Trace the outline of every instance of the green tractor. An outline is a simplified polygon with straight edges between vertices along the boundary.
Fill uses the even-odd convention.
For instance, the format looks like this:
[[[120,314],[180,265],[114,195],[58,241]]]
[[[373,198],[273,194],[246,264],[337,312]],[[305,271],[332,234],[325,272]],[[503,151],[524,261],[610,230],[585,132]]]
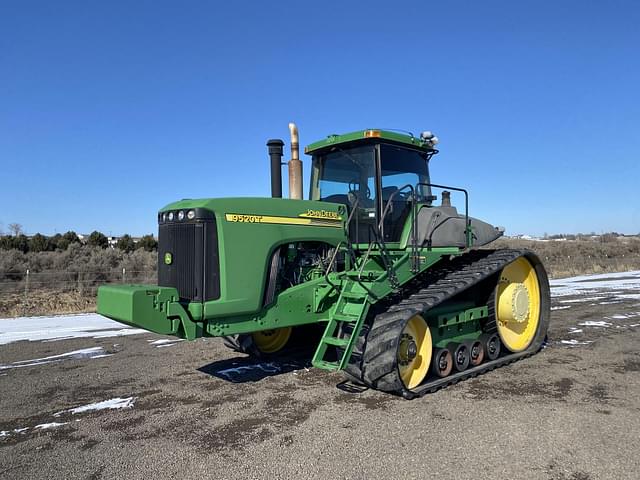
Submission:
[[[284,141],[269,140],[272,198],[184,199],[168,205],[159,211],[158,285],[106,285],[98,290],[98,313],[125,324],[191,340],[201,337],[223,337],[226,346],[254,356],[273,356],[311,340],[315,342],[312,363],[317,368],[342,371],[364,386],[412,398],[536,353],[543,346],[550,317],[550,296],[547,274],[537,255],[526,250],[480,248],[501,236],[504,230],[469,216],[466,190],[430,183],[428,163],[436,153],[437,137],[425,131],[419,137],[394,131],[371,129],[329,137],[306,147],[312,163],[309,200],[302,199],[302,163],[298,155],[298,129],[290,123],[289,199],[282,199],[281,172]],[[451,191],[464,198],[464,213],[451,204]],[[437,205],[435,189],[442,193]]]

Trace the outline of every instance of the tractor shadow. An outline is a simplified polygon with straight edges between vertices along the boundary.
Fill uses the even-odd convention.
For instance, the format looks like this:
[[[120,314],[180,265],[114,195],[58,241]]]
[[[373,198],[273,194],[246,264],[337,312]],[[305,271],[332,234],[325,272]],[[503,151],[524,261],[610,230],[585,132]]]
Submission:
[[[275,358],[263,359],[248,357],[237,357],[213,362],[196,369],[200,372],[232,383],[238,383],[257,382],[269,377],[290,373],[299,370],[311,368],[311,362],[309,357],[300,355],[291,354],[289,355]]]
[[[241,356],[213,362],[196,369],[202,373],[232,383],[247,383],[258,382],[268,377],[281,375],[303,370],[308,371],[312,366],[310,352],[302,349],[295,352],[290,352],[285,356],[281,356],[265,359]],[[362,394],[370,389],[366,386],[353,380],[345,379],[334,386],[346,394]]]

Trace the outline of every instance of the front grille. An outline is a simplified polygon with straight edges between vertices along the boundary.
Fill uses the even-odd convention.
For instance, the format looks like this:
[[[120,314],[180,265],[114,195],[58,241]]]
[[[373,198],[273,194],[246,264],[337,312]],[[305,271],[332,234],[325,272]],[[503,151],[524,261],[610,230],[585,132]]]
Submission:
[[[181,300],[196,301],[205,301],[219,298],[220,294],[218,247],[216,223],[212,213],[198,208],[196,216],[193,220],[160,221],[159,228],[158,261],[158,285],[177,288]]]

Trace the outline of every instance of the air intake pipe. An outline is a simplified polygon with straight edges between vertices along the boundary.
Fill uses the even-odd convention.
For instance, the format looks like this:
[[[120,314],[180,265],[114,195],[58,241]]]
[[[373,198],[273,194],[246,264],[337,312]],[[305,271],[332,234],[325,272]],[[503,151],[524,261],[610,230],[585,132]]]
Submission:
[[[279,139],[270,139],[267,143],[271,167],[271,196],[274,198],[282,198],[282,159],[284,142]]]
[[[288,163],[289,177],[289,197],[292,199],[302,199],[302,178],[303,174],[302,169],[302,162],[299,158],[299,142],[297,126],[293,123],[289,123],[289,127],[291,139],[291,159]]]

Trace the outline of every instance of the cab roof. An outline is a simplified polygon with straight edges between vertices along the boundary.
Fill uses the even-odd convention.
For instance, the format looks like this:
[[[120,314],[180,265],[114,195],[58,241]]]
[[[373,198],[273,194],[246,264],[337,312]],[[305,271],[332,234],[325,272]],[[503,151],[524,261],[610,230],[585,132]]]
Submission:
[[[366,129],[343,134],[333,134],[322,140],[312,143],[305,147],[305,153],[311,155],[319,153],[324,150],[339,145],[344,145],[350,143],[371,143],[372,140],[377,141],[381,140],[385,143],[390,143],[402,145],[419,149],[429,152],[438,152],[433,148],[433,144],[420,138],[415,137],[410,134],[401,133],[394,131],[375,129]]]

